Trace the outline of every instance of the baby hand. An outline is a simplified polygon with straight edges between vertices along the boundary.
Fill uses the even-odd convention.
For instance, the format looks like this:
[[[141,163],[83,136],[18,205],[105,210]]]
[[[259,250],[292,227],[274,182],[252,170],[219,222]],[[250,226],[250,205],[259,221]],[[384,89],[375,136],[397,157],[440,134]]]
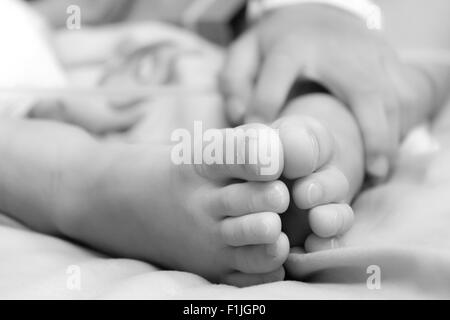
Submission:
[[[367,28],[364,21],[342,10],[317,4],[305,4],[285,7],[272,13],[244,35],[231,47],[223,73],[222,86],[225,95],[228,115],[233,122],[258,120],[263,121],[271,121],[277,116],[285,103],[292,86],[297,79],[313,80],[323,85],[347,105],[353,112],[359,123],[365,143],[366,159],[366,167],[369,173],[376,177],[385,177],[406,125],[409,121],[405,116],[414,118],[417,113],[423,113],[423,108],[430,105],[431,93],[430,83],[424,73],[400,62],[392,48],[386,44],[381,35]]]

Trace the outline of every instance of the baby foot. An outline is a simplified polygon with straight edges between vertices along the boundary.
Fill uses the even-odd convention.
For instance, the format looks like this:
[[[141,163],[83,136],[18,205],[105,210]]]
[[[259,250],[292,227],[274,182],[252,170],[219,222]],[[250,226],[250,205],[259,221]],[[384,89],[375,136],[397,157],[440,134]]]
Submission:
[[[197,221],[196,226],[192,225],[192,229],[185,227],[182,233],[197,232],[196,238],[205,232],[203,242],[194,244],[192,256],[197,258],[179,261],[189,267],[188,268],[211,279],[240,286],[276,281],[284,279],[284,270],[282,266],[289,252],[289,243],[286,235],[281,232],[281,220],[279,214],[287,210],[289,199],[289,194],[286,186],[280,181],[274,181],[280,176],[282,169],[282,147],[277,135],[271,128],[260,125],[249,125],[235,129],[245,132],[252,130],[266,133],[245,141],[257,147],[253,152],[271,143],[271,153],[276,154],[279,167],[270,174],[261,174],[264,165],[259,161],[240,165],[232,164],[197,165],[190,179],[185,180],[186,169],[191,174],[189,167],[180,167],[182,179],[187,184],[182,188],[184,192],[189,194],[189,206],[181,210],[188,221],[195,217]],[[237,141],[236,160],[246,154],[249,158],[253,147]],[[184,241],[190,243],[188,233]],[[230,150],[224,150],[224,159]],[[244,135],[236,139],[247,139]],[[236,183],[236,179],[245,181]],[[199,251],[203,246],[204,252]],[[177,199],[183,203],[184,199]],[[225,131],[220,131],[225,135]]]
[[[308,241],[304,244],[306,238],[312,229],[313,237],[328,238],[337,237],[345,233],[350,229],[354,217],[352,208],[348,204],[361,184],[362,174],[362,146],[357,143],[358,133],[357,127],[353,123],[345,124],[349,119],[348,115],[342,110],[343,106],[326,96],[318,95],[310,97],[298,99],[289,105],[285,113],[284,117],[274,123],[274,127],[278,129],[284,150],[284,168],[283,175],[288,179],[291,191],[292,202],[289,210],[283,217],[283,223],[292,245],[304,245],[308,251]],[[316,112],[326,120],[322,123],[318,121],[318,116],[309,112],[310,106],[314,106]],[[326,121],[329,113],[326,109],[332,110],[333,119]],[[325,126],[324,123],[337,123],[339,125]],[[354,153],[361,147],[360,156]]]
[[[101,201],[95,212],[104,214],[104,223],[83,223],[87,218],[79,219],[77,231],[65,229],[65,233],[70,235],[85,234],[84,239],[118,255],[146,260],[171,269],[194,272],[212,281],[242,286],[282,280],[284,276],[283,264],[286,260],[289,252],[289,240],[281,230],[280,213],[286,211],[289,201],[288,189],[278,178],[281,174],[283,162],[272,174],[261,174],[264,164],[256,158],[256,163],[232,164],[218,164],[174,165],[170,160],[171,149],[166,146],[156,148],[153,144],[152,148],[145,146],[132,147],[127,151],[121,150],[119,159],[109,166],[104,186],[114,193],[107,195],[107,201]],[[271,144],[272,152],[277,150],[278,160],[282,159],[282,146],[274,129],[260,125],[250,125],[231,130],[263,129],[269,134],[250,139],[257,146]],[[238,156],[251,152],[243,141],[236,142]],[[220,134],[225,135],[225,130],[217,130]],[[237,140],[247,138],[239,136]],[[100,198],[97,191],[96,199]]]

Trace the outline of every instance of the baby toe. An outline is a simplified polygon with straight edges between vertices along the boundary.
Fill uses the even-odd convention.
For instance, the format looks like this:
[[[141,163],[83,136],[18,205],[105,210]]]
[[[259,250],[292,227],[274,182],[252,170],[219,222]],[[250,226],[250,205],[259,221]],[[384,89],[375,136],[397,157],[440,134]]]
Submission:
[[[279,134],[283,148],[283,154],[284,164],[283,175],[289,179],[297,179],[309,175],[329,161],[333,154],[334,148],[334,143],[333,138],[329,131],[316,120],[308,117],[296,117],[292,116],[287,118],[282,118],[274,123],[273,127],[279,130]]]
[[[234,246],[240,246],[264,244],[271,244],[276,242],[281,233],[281,220],[278,214],[269,212],[258,213],[250,214],[239,217],[235,217],[227,218],[222,221],[220,229],[223,240],[227,245]]]
[[[216,200],[214,201],[212,210],[224,216],[238,216],[258,212],[274,212],[281,213],[287,210],[290,198],[288,189],[284,183],[280,181],[272,181],[267,183],[259,182],[253,182],[239,183],[226,186],[218,191]]]
[[[322,238],[328,238],[343,234],[349,230],[353,224],[354,216],[352,208],[346,204],[328,204],[312,208],[309,214],[309,221],[312,231],[318,236]]]
[[[282,267],[272,272],[261,274],[249,274],[238,272],[232,273],[227,275],[223,278],[223,282],[227,284],[239,287],[244,287],[257,285],[262,284],[275,282],[284,280],[285,276],[285,271],[283,267]]]
[[[307,238],[304,244],[305,251],[309,253],[328,250],[336,249],[341,247],[340,239],[336,238],[329,238],[327,239],[321,238],[314,234],[310,234]]]
[[[284,233],[281,233],[279,237],[275,243],[263,245],[247,246],[233,248],[231,255],[232,267],[239,272],[256,274],[267,273],[274,271],[281,267],[286,260],[289,253],[289,241],[287,237]]]
[[[293,198],[296,205],[301,209],[309,209],[316,206],[328,203],[343,201],[347,199],[349,192],[349,182],[345,175],[335,167],[331,166],[322,169],[304,178],[299,179],[294,183],[293,190]]]
[[[199,173],[207,178],[215,180],[220,180],[239,179],[249,181],[271,181],[275,180],[280,176],[283,169],[283,149],[277,131],[270,127],[260,124],[251,124],[231,129],[229,128],[216,132],[217,140],[221,142],[220,157],[216,156],[218,151],[212,148],[211,144],[205,146],[203,152],[204,162],[196,167]]]

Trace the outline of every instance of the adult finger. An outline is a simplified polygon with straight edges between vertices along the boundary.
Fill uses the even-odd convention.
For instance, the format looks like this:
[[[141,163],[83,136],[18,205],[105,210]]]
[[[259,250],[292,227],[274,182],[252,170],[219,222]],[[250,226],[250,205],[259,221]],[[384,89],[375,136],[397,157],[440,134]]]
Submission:
[[[254,80],[258,71],[260,58],[259,49],[256,35],[253,31],[249,31],[238,39],[230,48],[226,58],[225,64],[220,78],[221,89],[224,95],[226,112],[230,121],[234,124],[240,124],[243,120],[252,92]]]

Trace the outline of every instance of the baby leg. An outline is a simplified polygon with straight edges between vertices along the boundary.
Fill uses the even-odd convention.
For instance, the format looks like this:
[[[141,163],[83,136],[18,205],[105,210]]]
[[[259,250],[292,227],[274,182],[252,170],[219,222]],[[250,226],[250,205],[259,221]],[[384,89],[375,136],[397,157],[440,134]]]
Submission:
[[[281,174],[283,161],[277,157],[277,167],[269,174],[260,174],[267,164],[261,161],[230,164],[174,164],[171,149],[167,144],[148,143],[144,144],[113,144],[101,143],[77,128],[58,123],[24,120],[10,121],[0,119],[0,205],[0,210],[37,231],[72,238],[91,247],[114,256],[145,260],[171,269],[194,272],[210,280],[242,286],[280,280],[284,278],[283,264],[289,254],[289,241],[281,229],[280,213],[286,211],[289,200],[288,189],[278,178]],[[266,130],[267,134],[252,140],[257,145],[266,145],[270,142],[275,155],[282,157],[281,143],[273,129],[259,125],[251,125],[240,129]],[[236,156],[246,154],[246,136],[237,135]],[[224,130],[217,130],[217,135],[227,134]]]

